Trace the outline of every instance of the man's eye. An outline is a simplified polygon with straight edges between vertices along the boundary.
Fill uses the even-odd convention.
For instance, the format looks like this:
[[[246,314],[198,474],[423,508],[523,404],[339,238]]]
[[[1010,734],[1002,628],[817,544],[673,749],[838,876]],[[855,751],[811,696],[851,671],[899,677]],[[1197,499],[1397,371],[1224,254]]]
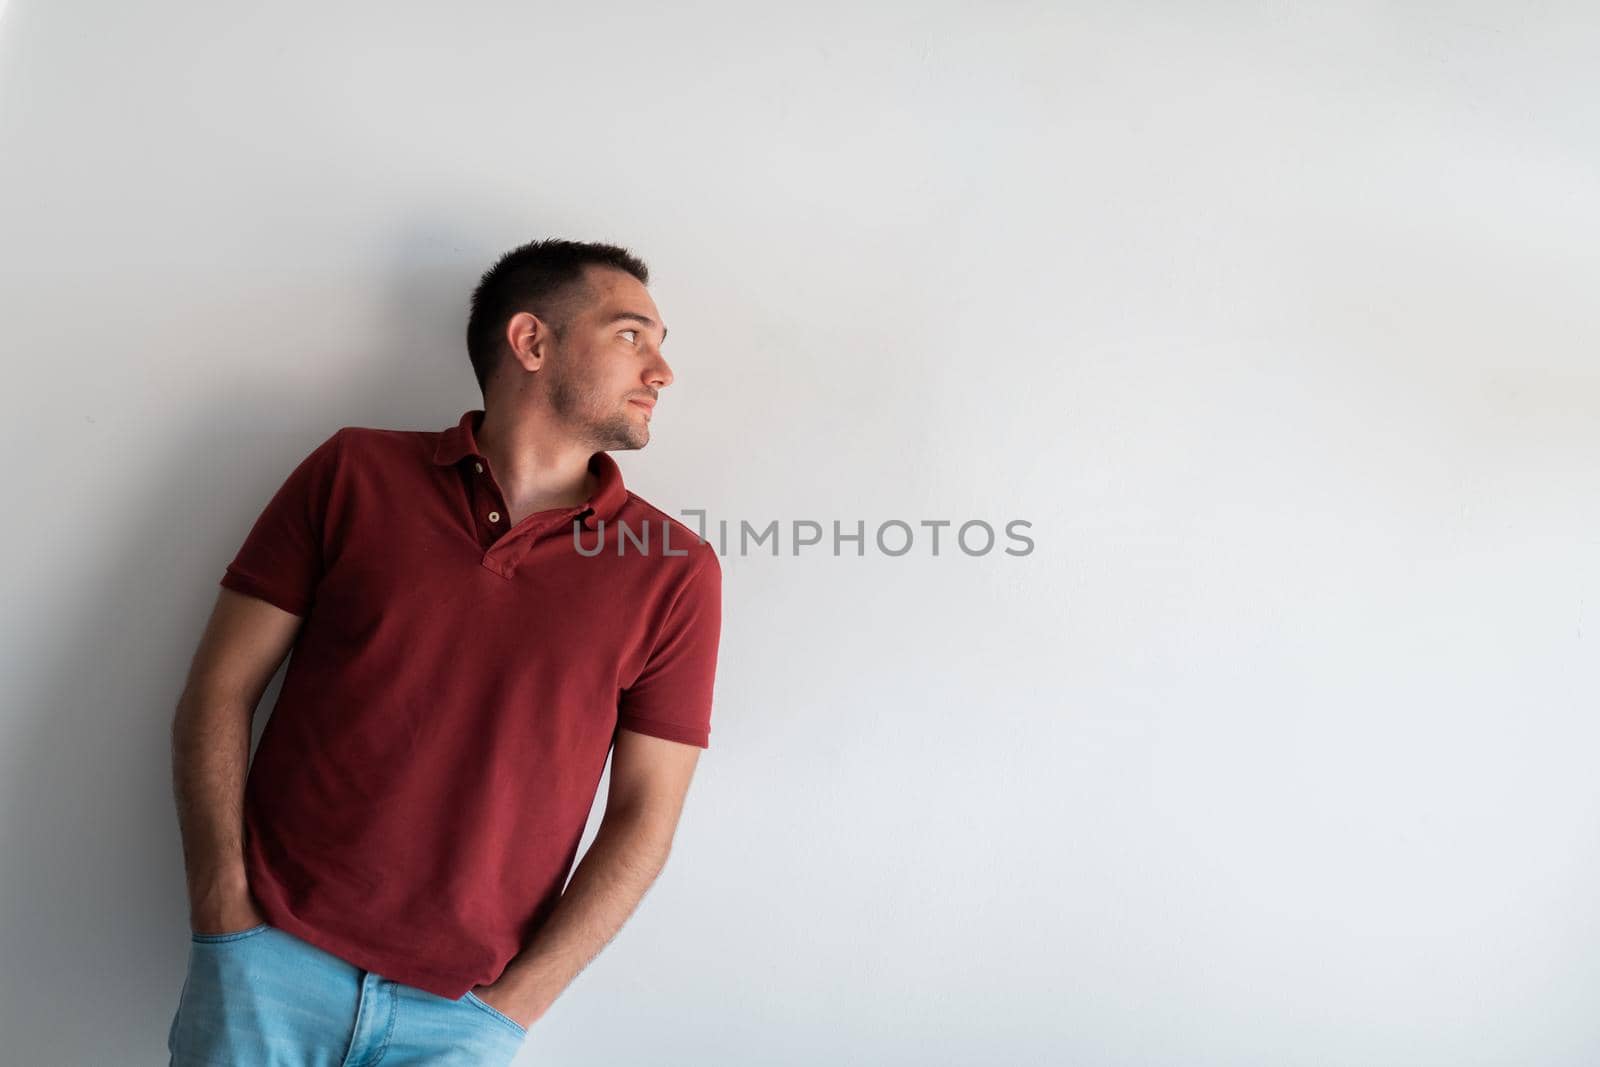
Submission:
[[[636,335],[639,331],[630,329],[621,332],[624,334],[634,334]],[[632,340],[630,343],[634,343]]]

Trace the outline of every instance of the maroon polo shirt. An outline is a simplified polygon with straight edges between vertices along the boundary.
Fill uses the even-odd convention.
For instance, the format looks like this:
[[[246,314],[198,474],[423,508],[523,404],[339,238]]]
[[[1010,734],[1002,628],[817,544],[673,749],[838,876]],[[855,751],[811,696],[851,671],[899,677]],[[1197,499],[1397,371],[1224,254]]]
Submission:
[[[713,546],[624,487],[615,460],[599,451],[588,461],[598,485],[586,504],[540,511],[511,525],[500,485],[475,440],[484,412],[473,409],[441,432],[343,427],[304,457],[264,509],[219,583],[304,617],[280,692],[250,767],[245,794],[245,857],[251,890],[269,922],[364,969],[451,998],[496,980],[556,905],[570,872],[616,730],[623,728],[703,748],[707,746],[720,625],[720,564]]]

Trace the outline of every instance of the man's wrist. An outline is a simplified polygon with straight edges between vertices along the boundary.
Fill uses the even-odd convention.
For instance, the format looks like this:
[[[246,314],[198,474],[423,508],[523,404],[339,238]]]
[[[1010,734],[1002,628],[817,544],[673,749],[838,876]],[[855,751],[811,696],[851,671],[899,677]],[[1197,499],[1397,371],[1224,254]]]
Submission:
[[[196,905],[208,902],[231,899],[248,892],[249,888],[248,875],[242,862],[194,873],[187,878],[188,895],[192,904]]]
[[[508,1013],[534,1022],[547,1011],[559,994],[560,990],[552,990],[549,983],[540,978],[536,970],[528,965],[525,960],[513,960],[492,985],[505,1003],[515,1009]]]

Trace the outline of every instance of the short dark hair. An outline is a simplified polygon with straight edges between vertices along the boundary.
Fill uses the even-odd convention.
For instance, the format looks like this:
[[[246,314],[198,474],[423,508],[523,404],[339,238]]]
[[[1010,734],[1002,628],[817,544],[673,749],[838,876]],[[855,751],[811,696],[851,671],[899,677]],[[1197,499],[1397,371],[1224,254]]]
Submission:
[[[559,340],[587,293],[583,273],[590,264],[624,271],[648,286],[649,272],[644,262],[621,246],[596,242],[580,242],[551,238],[525,244],[504,254],[481,278],[472,295],[466,337],[469,356],[481,391],[487,392],[487,384],[505,349],[504,330],[509,317],[524,311],[532,313],[549,323]]]

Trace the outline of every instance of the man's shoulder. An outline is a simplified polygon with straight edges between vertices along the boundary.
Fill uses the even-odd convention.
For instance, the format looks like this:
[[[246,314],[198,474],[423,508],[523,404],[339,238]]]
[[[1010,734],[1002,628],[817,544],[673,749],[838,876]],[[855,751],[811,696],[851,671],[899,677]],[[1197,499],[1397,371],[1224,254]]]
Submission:
[[[337,430],[334,435],[341,438],[351,445],[373,447],[412,445],[437,440],[441,431],[433,430],[405,429],[352,425],[346,425]]]
[[[703,566],[721,567],[711,543],[702,539],[701,532],[652,504],[631,490],[627,490],[625,501],[619,510],[615,522],[618,527],[626,526],[629,536],[642,537],[648,528],[652,553],[660,547],[669,547],[673,558],[681,559],[691,570]]]
[[[336,451],[347,460],[381,461],[387,459],[412,459],[419,455],[430,456],[440,435],[439,431],[400,429],[353,425],[340,426],[321,446]]]

